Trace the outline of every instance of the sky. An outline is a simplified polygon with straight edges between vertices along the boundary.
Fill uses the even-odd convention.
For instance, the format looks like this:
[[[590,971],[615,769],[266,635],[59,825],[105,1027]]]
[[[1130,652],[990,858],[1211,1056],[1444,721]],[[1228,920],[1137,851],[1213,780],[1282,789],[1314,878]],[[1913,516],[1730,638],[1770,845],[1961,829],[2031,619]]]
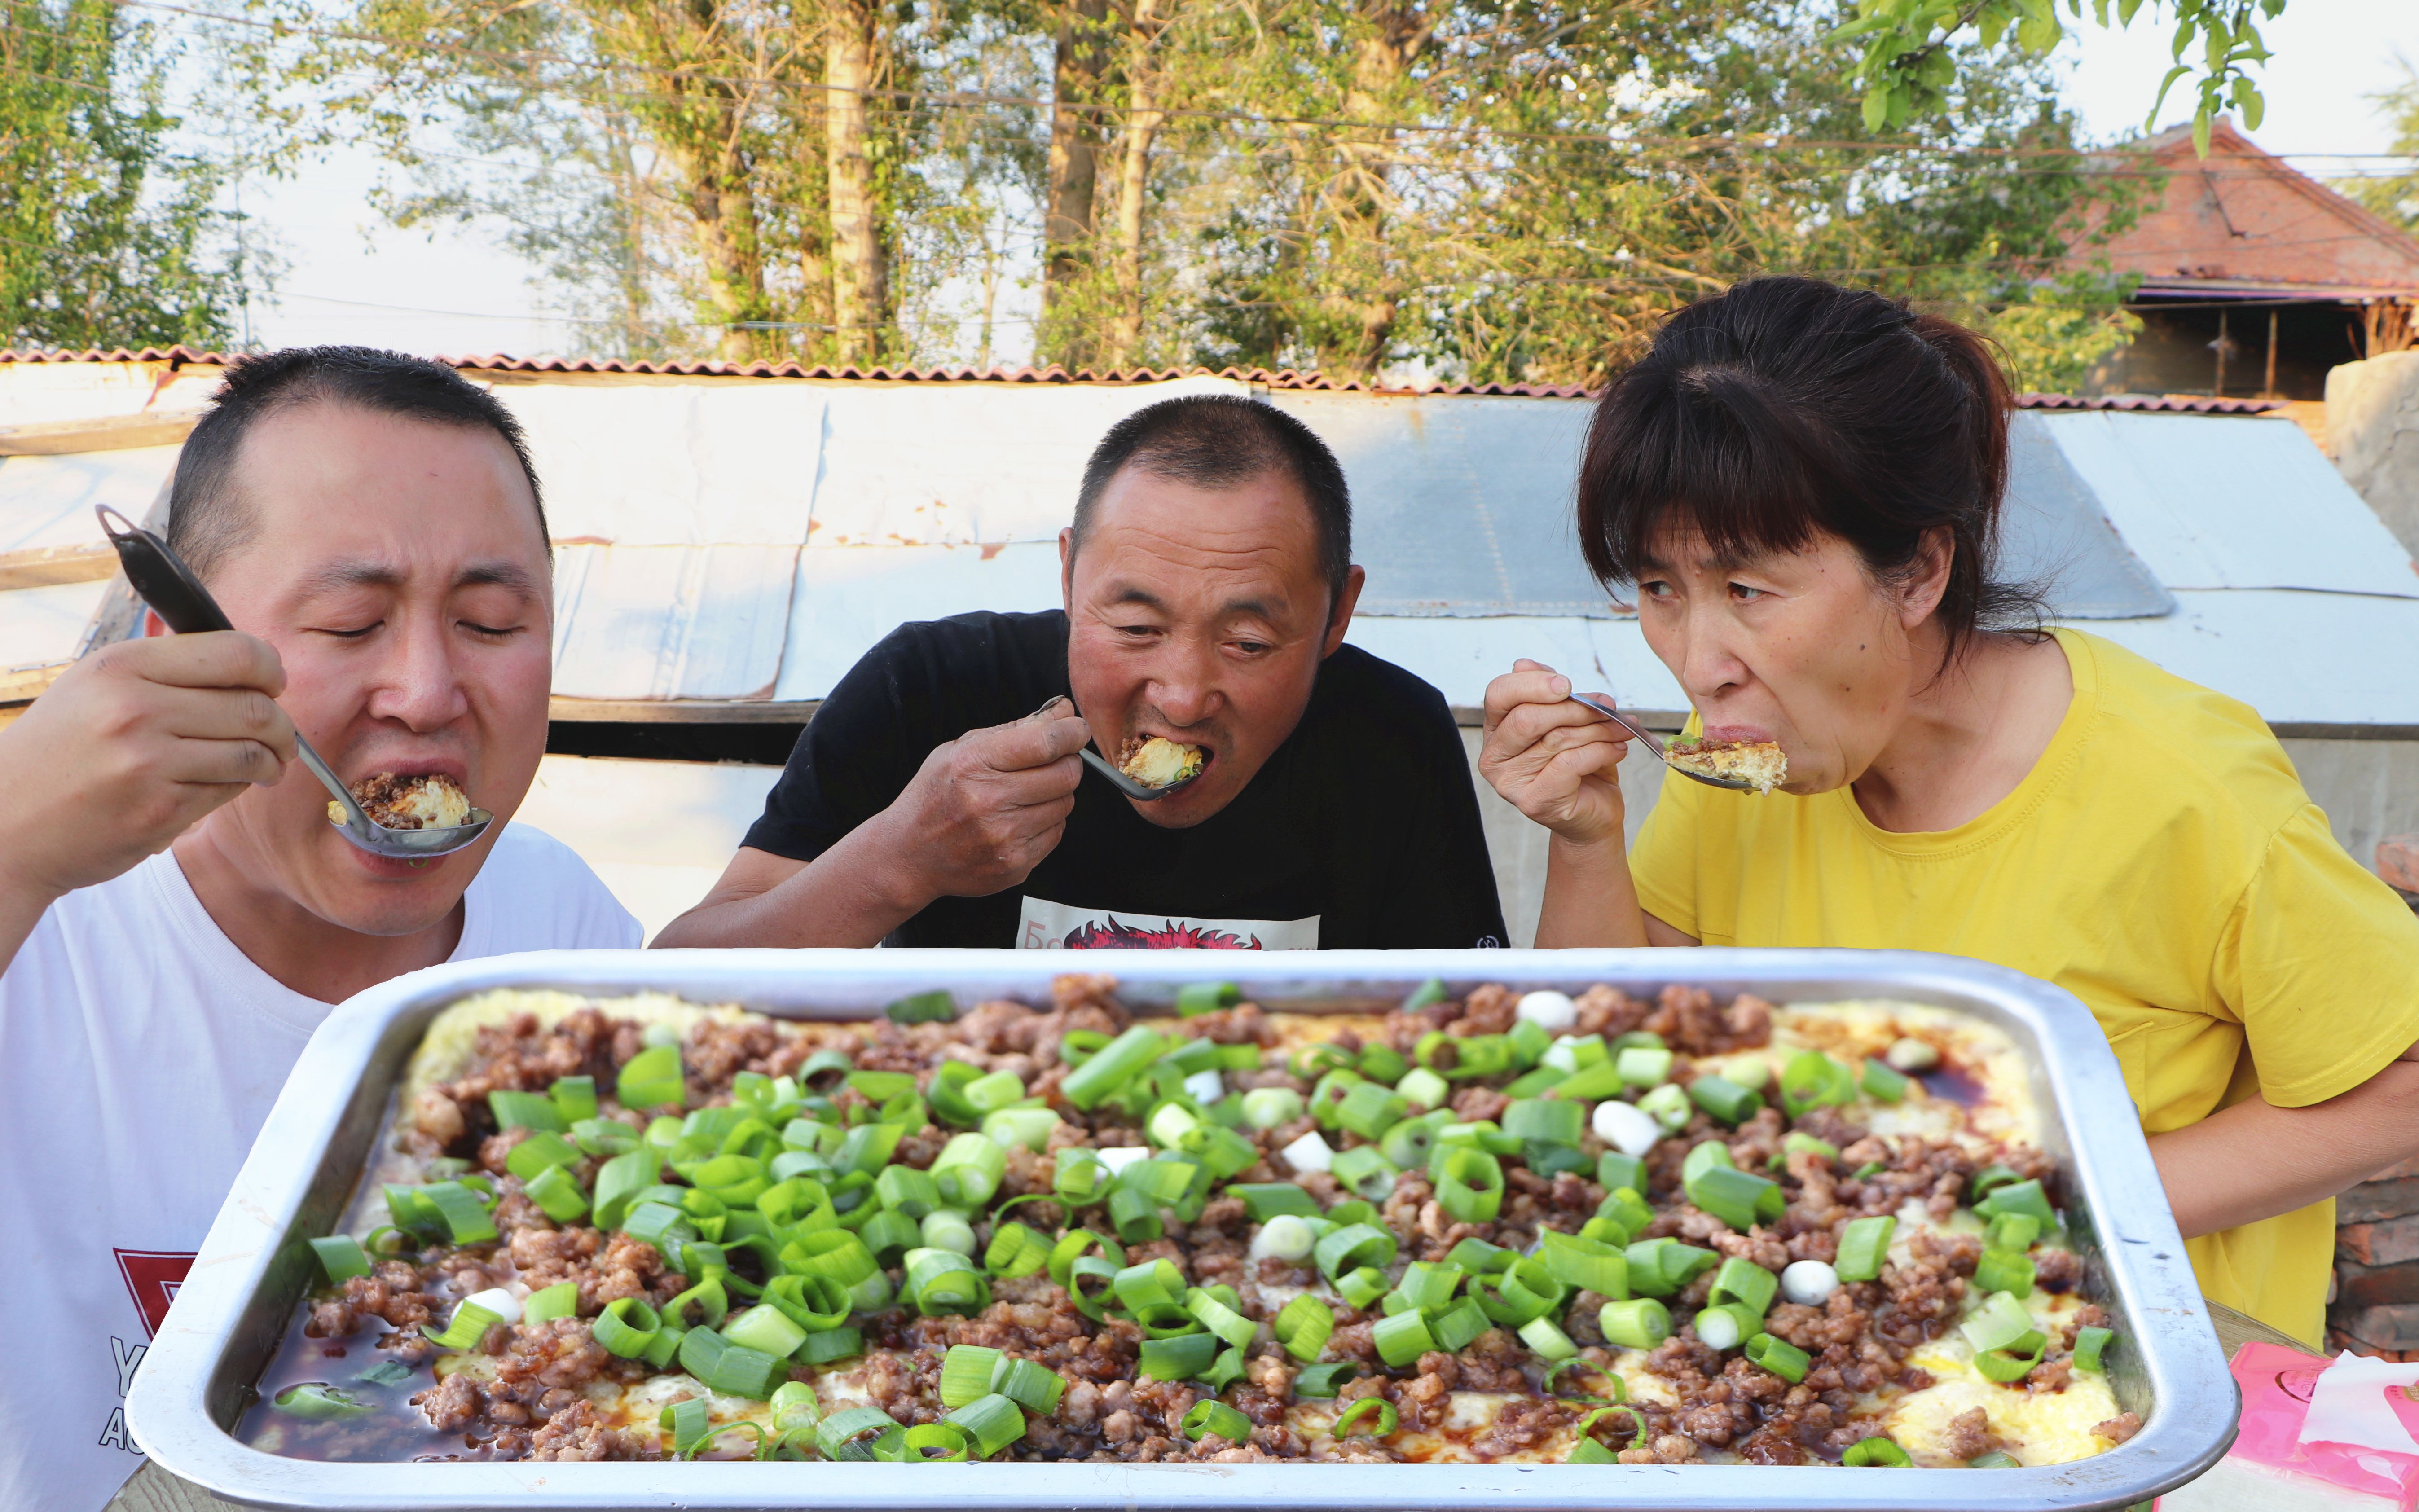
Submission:
[[[275,304],[250,311],[253,339],[270,347],[345,340],[429,354],[578,354],[588,349],[578,326],[546,316],[523,263],[477,228],[406,232],[385,224],[367,202],[378,177],[378,162],[365,151],[340,151],[307,164],[296,177],[271,186],[253,206],[277,236],[289,264]],[[2386,127],[2366,96],[2401,81],[2400,57],[2419,67],[2419,0],[2293,0],[2284,15],[2262,27],[2273,57],[2261,78],[2268,114],[2254,140],[2273,151],[2312,155],[2381,153],[2389,146]],[[2145,6],[2129,33],[2083,25],[2061,48],[2070,69],[2067,97],[2094,135],[2112,135],[2140,125],[2170,62],[2163,20]],[[2189,118],[2188,81],[2182,81],[2161,113],[2163,125]],[[998,356],[1003,364],[1022,361],[1017,327],[1003,327]],[[2313,159],[2299,165],[2323,175],[2348,166]]]

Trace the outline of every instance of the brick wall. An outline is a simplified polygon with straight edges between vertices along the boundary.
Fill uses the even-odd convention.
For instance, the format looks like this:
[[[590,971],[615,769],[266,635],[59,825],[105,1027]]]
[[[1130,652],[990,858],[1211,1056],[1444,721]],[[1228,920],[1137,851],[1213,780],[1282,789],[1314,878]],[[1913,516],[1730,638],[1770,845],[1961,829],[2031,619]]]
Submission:
[[[2334,1282],[2328,1313],[2329,1351],[2347,1350],[2400,1360],[2419,1359],[2419,1156],[2373,1176],[2337,1198],[2337,1240]],[[2378,872],[2410,898],[2419,893],[2419,837],[2406,836],[2381,841],[2377,850]]]

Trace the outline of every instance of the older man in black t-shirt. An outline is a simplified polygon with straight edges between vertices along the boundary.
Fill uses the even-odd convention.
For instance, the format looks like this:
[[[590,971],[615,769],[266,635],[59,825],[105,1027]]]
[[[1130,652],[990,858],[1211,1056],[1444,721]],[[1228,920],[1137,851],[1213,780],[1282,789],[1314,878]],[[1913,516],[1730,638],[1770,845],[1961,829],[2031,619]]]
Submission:
[[[815,946],[1382,948],[1500,946],[1505,931],[1460,737],[1440,693],[1409,672],[1342,643],[1364,575],[1349,562],[1349,501],[1341,468],[1317,436],[1284,412],[1243,398],[1187,397],[1154,404],[1113,426],[1088,462],[1071,527],[1061,533],[1063,612],[965,615],[901,626],[860,660],[821,707],[733,862],[707,899],[661,933],[657,946]],[[1156,736],[1200,748],[1207,764],[1193,782],[1153,803],[1131,800],[1077,758],[1088,741],[1113,761],[1134,740]]]

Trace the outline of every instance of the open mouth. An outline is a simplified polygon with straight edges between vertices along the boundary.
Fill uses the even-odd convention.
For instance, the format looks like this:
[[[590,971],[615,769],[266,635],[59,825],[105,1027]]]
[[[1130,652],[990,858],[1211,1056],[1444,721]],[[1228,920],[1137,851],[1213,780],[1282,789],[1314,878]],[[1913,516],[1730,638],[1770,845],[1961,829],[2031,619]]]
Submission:
[[[354,799],[373,822],[387,829],[408,830],[459,827],[469,822],[471,806],[456,773],[440,769],[413,772],[381,770],[347,785]],[[331,800],[328,806],[331,822],[341,824],[347,820],[343,806]]]
[[[1137,734],[1128,737],[1116,764],[1125,775],[1147,786],[1158,788],[1171,787],[1198,777],[1215,760],[1214,750],[1205,746],[1182,742],[1159,734]]]

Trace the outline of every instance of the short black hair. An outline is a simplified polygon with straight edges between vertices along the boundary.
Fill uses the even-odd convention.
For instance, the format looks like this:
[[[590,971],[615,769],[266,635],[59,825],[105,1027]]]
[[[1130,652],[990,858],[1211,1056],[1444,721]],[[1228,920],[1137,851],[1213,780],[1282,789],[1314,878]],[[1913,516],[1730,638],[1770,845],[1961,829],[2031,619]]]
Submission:
[[[1080,550],[1101,495],[1118,473],[1131,465],[1162,478],[1210,488],[1231,486],[1274,471],[1300,486],[1311,511],[1317,543],[1318,567],[1331,591],[1331,605],[1340,598],[1351,560],[1351,511],[1348,485],[1341,466],[1328,446],[1302,422],[1270,405],[1237,395],[1207,394],[1167,398],[1140,409],[1113,424],[1093,451],[1085,471],[1072,523],[1072,546]]]
[[[170,547],[202,577],[251,537],[254,520],[235,477],[237,456],[251,427],[269,415],[314,402],[332,402],[437,424],[491,430],[508,443],[529,486],[543,539],[547,530],[542,495],[521,426],[504,404],[446,364],[403,354],[358,346],[319,346],[237,358],[229,363],[210,408],[187,438],[177,459],[171,489],[166,538]]]
[[[1609,386],[1594,413],[1578,484],[1578,530],[1587,564],[1607,586],[1635,583],[1666,520],[1693,526],[1716,552],[1735,558],[1803,548],[1821,532],[1851,542],[1874,579],[1888,583],[1914,571],[1927,532],[1945,528],[1954,545],[1947,587],[1934,613],[1946,634],[1949,659],[1979,630],[2037,633],[2043,608],[2035,590],[1994,575],[2009,460],[2010,389],[1986,342],[1970,330],[1878,294],[1798,276],[1751,279],[1677,312],[1659,332],[1647,354]]]

